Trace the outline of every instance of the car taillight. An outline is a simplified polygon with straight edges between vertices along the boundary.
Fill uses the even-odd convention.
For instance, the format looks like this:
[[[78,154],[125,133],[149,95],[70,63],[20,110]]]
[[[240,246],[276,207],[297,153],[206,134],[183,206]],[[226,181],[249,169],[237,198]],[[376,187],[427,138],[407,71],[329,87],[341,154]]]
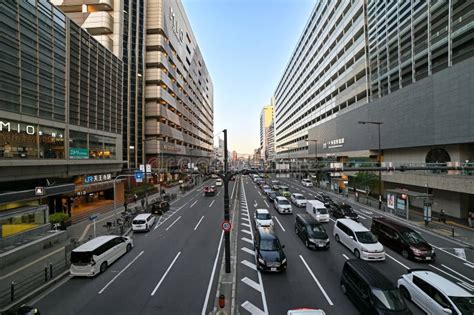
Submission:
[[[92,257],[90,262],[93,267],[96,263]]]

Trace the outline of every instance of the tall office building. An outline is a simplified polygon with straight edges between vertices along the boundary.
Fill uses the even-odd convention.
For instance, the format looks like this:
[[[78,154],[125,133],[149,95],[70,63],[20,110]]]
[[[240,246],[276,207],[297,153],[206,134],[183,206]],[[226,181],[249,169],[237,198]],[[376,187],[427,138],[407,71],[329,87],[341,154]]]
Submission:
[[[123,146],[124,169],[136,169],[144,160],[144,64],[145,4],[145,0],[118,0],[98,1],[76,0],[52,0],[53,4],[57,5],[66,15],[84,29],[103,45],[123,61],[123,104],[122,108]]]
[[[261,158],[265,163],[269,158],[269,151],[271,150],[270,146],[269,137],[269,132],[270,128],[273,123],[274,112],[274,108],[273,104],[269,105],[265,105],[262,110],[260,116],[260,146]]]
[[[202,169],[208,164],[213,152],[213,85],[209,74],[181,2],[168,0],[147,0],[146,39],[146,65],[145,86],[146,107],[145,114],[146,158],[153,168],[170,171],[185,167],[191,159]]]
[[[308,130],[343,113],[354,109],[368,102],[368,89],[367,32],[366,15],[367,5],[365,0],[355,1],[335,0],[337,1],[317,1],[308,21],[274,94],[275,98],[275,125],[276,147],[278,157],[283,158],[289,154],[291,158],[304,157],[314,157],[314,152],[308,144]]]
[[[1,1],[0,6],[0,18],[2,22],[2,65],[0,69],[0,238],[34,229],[38,231],[49,230],[48,212],[62,211],[66,210],[72,214],[83,209],[95,210],[97,206],[111,205],[113,197],[113,176],[122,169],[122,61],[47,1]],[[116,197],[123,201],[123,190]]]

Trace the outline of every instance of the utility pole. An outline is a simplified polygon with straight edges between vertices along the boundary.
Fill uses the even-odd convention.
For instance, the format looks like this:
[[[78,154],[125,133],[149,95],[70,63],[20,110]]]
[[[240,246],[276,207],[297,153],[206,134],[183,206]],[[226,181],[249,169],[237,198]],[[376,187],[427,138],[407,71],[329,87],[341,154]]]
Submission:
[[[229,182],[228,164],[227,139],[227,131],[228,130],[224,129],[224,172],[223,176],[224,188],[224,221],[230,222],[229,207],[230,209],[229,202],[229,188],[228,190]],[[231,273],[230,250],[230,230],[225,230],[224,233],[225,258],[225,273]]]

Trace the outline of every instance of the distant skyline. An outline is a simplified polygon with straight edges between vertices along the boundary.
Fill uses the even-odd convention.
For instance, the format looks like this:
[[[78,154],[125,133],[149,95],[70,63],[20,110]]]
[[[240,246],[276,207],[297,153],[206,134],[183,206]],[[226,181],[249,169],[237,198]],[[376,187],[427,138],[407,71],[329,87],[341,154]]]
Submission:
[[[317,0],[182,0],[185,10],[211,76],[214,86],[214,130],[215,136],[224,129],[228,130],[228,150],[235,150],[239,153],[251,154],[259,145],[259,117],[263,106],[270,103],[271,98],[301,35]]]

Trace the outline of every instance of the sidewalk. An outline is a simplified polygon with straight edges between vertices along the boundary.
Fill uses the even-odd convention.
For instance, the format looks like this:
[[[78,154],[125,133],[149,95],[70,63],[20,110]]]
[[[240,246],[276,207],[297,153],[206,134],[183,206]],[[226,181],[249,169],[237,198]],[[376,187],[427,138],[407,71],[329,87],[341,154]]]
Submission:
[[[448,238],[456,240],[464,244],[470,248],[474,248],[474,229],[464,224],[447,219],[446,223],[438,222],[438,217],[432,217],[432,221],[426,226],[424,221],[423,214],[419,209],[410,208],[409,217],[409,222]],[[317,188],[342,199],[347,199],[354,203],[368,207],[375,212],[387,213],[395,215],[385,202],[382,203],[382,210],[378,210],[378,200],[372,197],[369,197],[367,202],[365,196],[359,196],[359,201],[355,201],[355,195],[350,191],[348,198],[344,195],[322,188]]]
[[[60,277],[68,274],[70,251],[78,245],[78,243],[82,243],[94,237],[93,221],[85,220],[71,226],[65,231],[60,231],[57,233],[67,233],[67,240],[61,243],[40,251],[36,254],[23,259],[0,270],[0,311],[10,303],[10,294],[12,282],[15,284],[15,291],[20,295],[25,295],[40,286],[49,282],[54,278]],[[121,218],[121,214],[124,210],[123,205],[117,205],[116,211],[112,210],[108,212],[100,214],[96,221],[96,236],[111,234],[121,234],[118,226],[108,228],[106,222],[112,222],[115,226],[116,219]],[[177,186],[166,189],[166,194],[175,194],[179,198],[183,195],[179,191],[179,186]],[[142,210],[141,199],[128,205],[128,209],[136,207]],[[149,206],[159,197],[159,193],[147,197]],[[124,234],[128,234],[132,228],[124,229]],[[19,298],[15,298],[17,303]]]

